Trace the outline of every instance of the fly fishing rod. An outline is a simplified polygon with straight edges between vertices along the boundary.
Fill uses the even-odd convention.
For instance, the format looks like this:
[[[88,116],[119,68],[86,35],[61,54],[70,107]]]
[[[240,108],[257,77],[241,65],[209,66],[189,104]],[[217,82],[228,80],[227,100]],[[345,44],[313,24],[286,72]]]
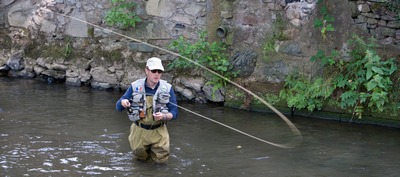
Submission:
[[[284,144],[280,144],[267,141],[244,132],[229,126],[202,115],[194,112],[181,106],[177,106],[180,108],[191,113],[218,124],[235,131],[252,138],[257,140],[277,147],[286,148],[291,148],[295,147],[302,142],[302,137],[301,133],[293,123],[284,115],[278,110],[263,99],[251,91],[236,83],[216,72],[204,66],[193,60],[179,54],[175,52],[156,46],[134,38],[114,31],[100,26],[86,21],[81,19],[49,10],[49,11],[59,15],[79,21],[92,26],[109,32],[117,35],[131,40],[157,49],[171,54],[184,59],[209,72],[223,79],[229,83],[237,87],[251,95],[262,103],[268,107],[278,115],[290,128],[294,136],[290,142]]]

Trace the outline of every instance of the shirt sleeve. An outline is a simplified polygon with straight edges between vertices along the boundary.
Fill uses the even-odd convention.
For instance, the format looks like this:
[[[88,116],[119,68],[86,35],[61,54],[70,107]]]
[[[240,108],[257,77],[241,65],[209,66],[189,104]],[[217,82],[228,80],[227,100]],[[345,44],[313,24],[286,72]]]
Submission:
[[[126,91],[116,103],[116,110],[119,111],[123,111],[125,109],[121,104],[121,100],[126,99],[130,99],[132,95],[133,89],[132,91],[132,86],[130,86]]]
[[[173,117],[172,118],[173,120],[177,118],[178,116],[178,107],[175,93],[174,92],[173,88],[171,88],[170,91],[170,96],[169,103],[167,105],[169,112],[172,113]]]

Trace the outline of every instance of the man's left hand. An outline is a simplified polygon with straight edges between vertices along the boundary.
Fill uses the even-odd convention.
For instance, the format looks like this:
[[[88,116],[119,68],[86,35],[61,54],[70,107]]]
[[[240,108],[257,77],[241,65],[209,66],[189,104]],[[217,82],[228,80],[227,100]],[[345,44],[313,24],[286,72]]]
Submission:
[[[160,112],[156,112],[158,113],[153,113],[153,116],[155,120],[163,120],[164,116],[164,114]]]

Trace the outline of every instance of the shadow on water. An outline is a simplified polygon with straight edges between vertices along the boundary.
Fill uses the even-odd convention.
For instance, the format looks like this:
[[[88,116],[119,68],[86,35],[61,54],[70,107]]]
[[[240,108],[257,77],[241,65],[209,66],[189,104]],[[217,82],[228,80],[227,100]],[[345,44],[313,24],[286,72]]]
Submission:
[[[303,134],[303,143],[293,149],[282,149],[255,140],[202,118],[180,110],[180,116],[177,120],[168,123],[171,140],[171,155],[167,164],[161,165],[133,160],[128,141],[130,123],[125,112],[115,112],[115,103],[122,93],[102,91],[85,88],[68,87],[60,84],[48,84],[32,80],[16,80],[8,78],[0,78],[0,175],[5,176],[397,176],[400,172],[400,158],[397,153],[400,146],[400,129],[344,123],[300,117],[290,118]],[[242,111],[235,109],[199,104],[180,104],[184,107],[245,132],[276,143],[284,143],[292,139],[292,132],[277,115]]]

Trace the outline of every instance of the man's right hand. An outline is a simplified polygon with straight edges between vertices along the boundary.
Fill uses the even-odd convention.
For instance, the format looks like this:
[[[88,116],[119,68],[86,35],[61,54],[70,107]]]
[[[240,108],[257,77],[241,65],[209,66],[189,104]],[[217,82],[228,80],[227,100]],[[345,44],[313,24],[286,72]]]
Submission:
[[[126,108],[130,107],[130,103],[128,99],[125,99],[121,100],[121,105],[125,108]]]

